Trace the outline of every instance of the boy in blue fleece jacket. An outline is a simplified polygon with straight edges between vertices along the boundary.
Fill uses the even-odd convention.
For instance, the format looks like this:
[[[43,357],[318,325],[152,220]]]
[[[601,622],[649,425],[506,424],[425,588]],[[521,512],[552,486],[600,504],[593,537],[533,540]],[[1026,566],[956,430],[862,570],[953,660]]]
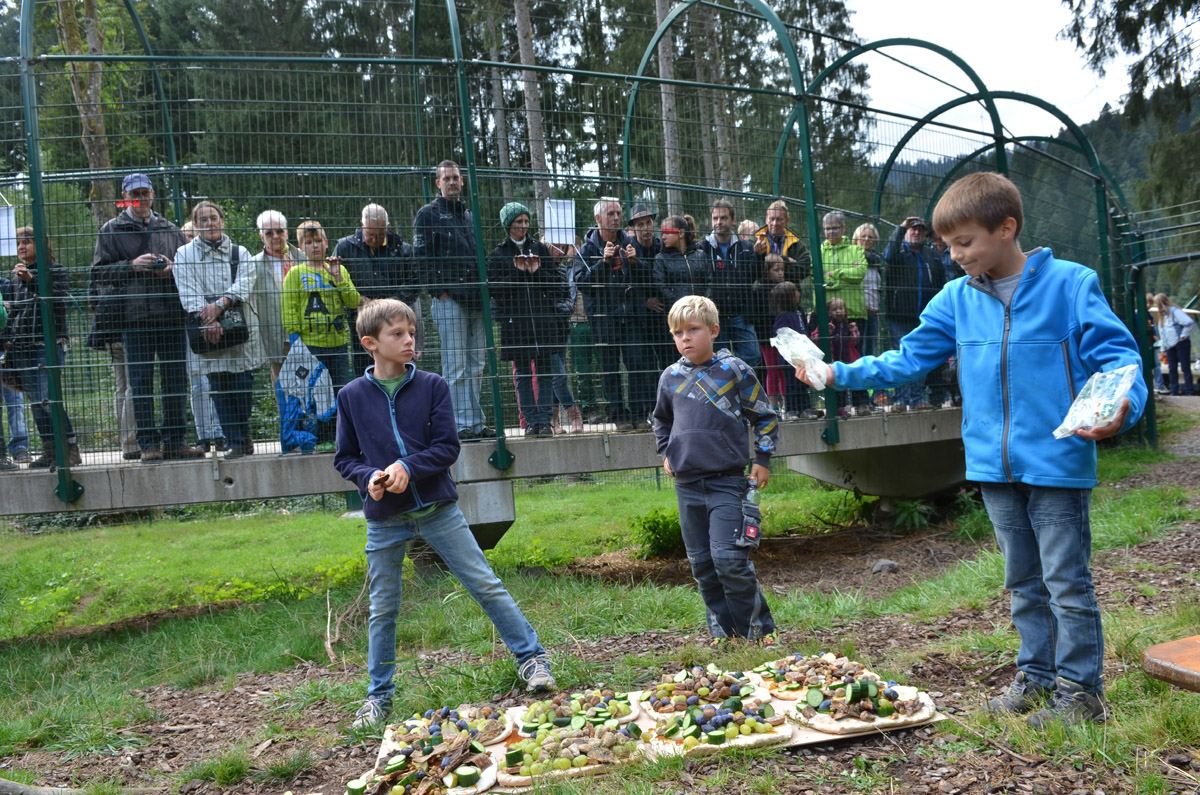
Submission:
[[[1052,723],[1104,722],[1108,714],[1103,692],[1103,635],[1090,569],[1090,495],[1097,482],[1095,441],[1128,430],[1141,415],[1147,396],[1146,384],[1138,377],[1113,422],[1060,440],[1051,435],[1090,375],[1141,362],[1132,334],[1108,306],[1093,269],[1057,259],[1044,247],[1023,254],[1017,238],[1024,221],[1018,188],[998,173],[977,173],[956,181],[940,200],[933,214],[934,229],[949,243],[952,257],[968,275],[947,284],[922,311],[918,327],[902,339],[899,349],[826,368],[827,381],[839,389],[883,388],[909,382],[956,355],[963,402],[962,434],[968,479],[977,480],[1005,562],[1005,586],[1011,593],[1011,617],[1020,637],[1016,677],[1005,693],[987,702],[989,712],[1029,715],[1026,723],[1037,729]],[[799,366],[796,376],[807,381],[807,373]]]
[[[502,639],[518,660],[518,675],[531,691],[555,687],[546,652],[526,618],[490,567],[456,502],[458,494],[448,468],[457,460],[460,448],[448,385],[440,375],[419,371],[414,363],[416,318],[409,305],[394,299],[374,300],[359,311],[356,326],[362,344],[376,363],[340,391],[337,398],[339,420],[334,465],[342,476],[358,485],[367,521],[366,551],[370,584],[368,659],[369,686],[366,700],[355,716],[354,728],[372,728],[383,722],[391,708],[396,653],[395,625],[401,601],[403,563],[408,540],[420,537],[433,548],[489,616]]]
[[[668,320],[680,359],[664,371],[659,380],[657,400],[653,413],[653,430],[666,474],[675,479],[681,530],[692,572],[705,604],[712,648],[748,640],[770,647],[779,643],[773,616],[762,593],[748,551],[758,546],[758,517],[752,517],[756,534],[743,538],[743,499],[748,489],[746,466],[752,463],[750,477],[762,489],[768,484],[770,458],[775,449],[778,429],[777,417],[751,367],[724,348],[714,354],[714,341],[720,330],[717,306],[703,296],[683,296],[669,309]],[[752,460],[747,442],[747,427],[752,425],[756,435]]]

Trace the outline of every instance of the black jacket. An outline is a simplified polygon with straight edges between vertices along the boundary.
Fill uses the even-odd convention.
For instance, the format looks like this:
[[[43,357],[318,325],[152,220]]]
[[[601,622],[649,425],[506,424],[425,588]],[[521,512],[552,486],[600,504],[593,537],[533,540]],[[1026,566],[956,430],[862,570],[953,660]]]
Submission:
[[[479,311],[482,305],[472,214],[463,200],[451,201],[439,196],[418,210],[414,220],[413,233],[413,247],[417,268],[435,301],[442,293],[446,293],[465,309]]]
[[[334,253],[347,269],[356,288],[362,297],[371,299],[386,298],[397,298],[411,305],[419,290],[419,279],[414,268],[414,248],[389,230],[386,234],[384,242],[375,252],[365,245],[361,228],[353,234],[338,240]]]
[[[15,348],[36,349],[43,347],[44,341],[42,332],[39,293],[36,264],[28,267],[34,278],[28,283],[19,278],[12,278],[10,288],[11,292],[9,320],[4,332],[4,337],[12,342]],[[68,339],[67,320],[69,287],[67,269],[53,260],[50,265],[52,285],[55,340]]]
[[[944,284],[944,273],[940,256],[933,247],[927,244],[922,245],[918,253],[904,242],[905,227],[897,227],[888,242],[884,255],[886,266],[883,274],[885,289],[885,308],[888,319],[897,319],[915,323],[923,309]]]
[[[609,263],[604,262],[603,253],[606,244],[596,227],[589,231],[572,264],[574,283],[584,297],[584,308],[589,317],[612,315],[624,315],[634,313],[637,294],[634,267],[624,253],[624,248],[634,240],[619,230],[615,241],[618,251]]]
[[[173,259],[176,252],[186,241],[179,229],[156,212],[144,224],[125,210],[101,227],[90,272],[89,296],[96,312],[92,335],[87,342],[91,347],[102,347],[103,343],[119,341],[122,329],[183,328],[184,314],[173,276],[163,277],[148,271],[132,271],[131,261],[142,254],[153,253]]]
[[[677,249],[663,249],[656,257],[654,263],[654,281],[660,298],[663,302],[667,311],[681,298],[688,295],[696,295],[709,296],[709,276],[707,264],[699,253],[685,255]]]
[[[489,290],[497,308],[502,360],[529,359],[540,354],[545,355],[561,351],[569,331],[569,317],[565,276],[547,247],[527,236],[519,247],[509,236],[494,249],[489,260]],[[513,261],[518,253],[538,255],[541,264],[536,272],[531,273],[517,269]]]
[[[633,283],[633,289],[631,297],[631,312],[659,319],[663,316],[646,308],[646,299],[660,297],[654,282],[653,273],[655,258],[663,250],[661,240],[655,236],[650,246],[643,246],[638,240],[637,235],[629,236],[629,240],[633,245],[637,255],[632,265],[631,279]]]
[[[700,244],[700,254],[708,264],[711,285],[710,296],[716,305],[721,317],[748,316],[752,313],[750,302],[750,287],[758,278],[762,269],[761,261],[755,255],[752,242],[744,242],[734,233],[726,255],[723,255],[714,234],[709,234]]]

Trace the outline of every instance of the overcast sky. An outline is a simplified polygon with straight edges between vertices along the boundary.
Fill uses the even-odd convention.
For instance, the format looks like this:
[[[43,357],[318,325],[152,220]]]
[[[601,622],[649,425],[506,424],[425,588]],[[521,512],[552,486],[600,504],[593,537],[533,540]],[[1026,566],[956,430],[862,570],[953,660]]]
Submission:
[[[1103,79],[1087,68],[1083,53],[1057,35],[1069,23],[1070,11],[1058,0],[1007,0],[1004,4],[972,0],[915,0],[903,4],[888,0],[846,0],[855,32],[867,42],[896,37],[922,38],[950,49],[972,67],[989,89],[1030,93],[1055,105],[1081,124],[1096,118],[1106,102],[1118,110],[1127,87],[1126,57],[1112,62]],[[920,117],[943,102],[961,94],[918,75],[904,66],[871,54],[869,91],[874,106]],[[1000,109],[1005,126],[1015,135],[1055,135],[1063,125],[1042,110],[1018,103],[1002,103]],[[920,66],[957,86],[969,88],[969,81],[953,64],[930,52],[906,47],[885,50],[902,61]],[[976,108],[951,120],[978,128],[981,113]],[[937,151],[949,145],[945,140],[928,145]]]

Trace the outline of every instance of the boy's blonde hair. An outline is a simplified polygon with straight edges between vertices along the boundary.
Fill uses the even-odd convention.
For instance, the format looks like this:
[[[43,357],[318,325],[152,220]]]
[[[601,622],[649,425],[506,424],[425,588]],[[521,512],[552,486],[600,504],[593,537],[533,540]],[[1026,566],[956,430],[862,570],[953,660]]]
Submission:
[[[409,305],[397,299],[385,298],[384,299],[364,300],[358,310],[356,326],[356,331],[359,338],[368,336],[377,337],[384,327],[398,320],[407,321],[415,330],[416,324],[415,313]]]
[[[297,226],[296,235],[297,243],[302,246],[311,239],[322,238],[327,241],[328,239],[322,225],[317,220],[306,220]]]
[[[1023,229],[1023,206],[1019,190],[1009,179],[995,172],[979,172],[962,178],[953,183],[939,201],[933,212],[932,221],[934,231],[943,237],[951,234],[953,230],[967,223],[976,222],[984,226],[989,232],[994,232],[1009,216],[1017,221],[1016,235]]]
[[[717,326],[719,319],[719,315],[716,305],[708,298],[703,296],[689,295],[678,299],[669,311],[668,318],[670,330],[675,331],[680,328],[689,320],[698,320],[710,328]]]

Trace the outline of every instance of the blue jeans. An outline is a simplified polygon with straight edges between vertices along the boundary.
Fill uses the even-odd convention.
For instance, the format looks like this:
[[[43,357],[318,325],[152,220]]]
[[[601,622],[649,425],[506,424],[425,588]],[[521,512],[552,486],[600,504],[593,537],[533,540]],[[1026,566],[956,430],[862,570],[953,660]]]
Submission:
[[[446,298],[433,300],[431,313],[438,328],[441,341],[442,373],[450,389],[457,430],[479,432],[485,428],[485,416],[479,400],[480,377],[485,368],[487,343],[485,330],[481,312],[463,309],[454,299]]]
[[[552,384],[554,401],[554,405],[568,408],[574,405],[575,401],[569,386],[566,368],[563,358],[563,354],[555,353],[552,357]]]
[[[639,318],[633,315],[596,314],[590,318],[592,337],[598,358],[604,395],[609,419],[614,422],[625,420],[643,420],[648,419],[656,398],[656,386],[658,373],[654,371],[654,356],[645,344]],[[623,359],[628,376],[628,401],[624,401],[620,368]]]
[[[755,327],[740,315],[720,319],[720,332],[714,342],[715,349],[730,348],[734,354],[752,368],[757,368],[761,363],[761,353]]]
[[[216,414],[216,408],[211,396],[212,391],[207,376],[200,373],[198,356],[192,352],[190,348],[185,348],[189,385],[189,399],[198,441],[214,441],[225,437]]]
[[[925,398],[925,376],[921,376],[912,382],[897,386],[894,391],[893,404],[899,403],[910,407],[927,402]],[[888,323],[893,345],[899,349],[901,339],[917,327],[919,321],[904,319],[890,319]]]
[[[1016,665],[1032,681],[1052,689],[1056,675],[1082,686],[1089,693],[1103,690],[1103,640],[1100,611],[1095,598],[1090,568],[1091,541],[1089,515],[1091,490],[1042,487],[1018,483],[982,483],[982,495],[1005,561],[1005,588],[1011,592],[1011,618],[1021,641]]]
[[[1174,346],[1166,350],[1169,379],[1169,389],[1171,395],[1194,395],[1194,388],[1191,367],[1191,348],[1190,339],[1182,339]],[[1182,370],[1182,389],[1180,382],[1180,373],[1176,370]]]
[[[26,401],[30,404],[38,432],[44,449],[53,445],[54,439],[48,373],[46,366],[46,351],[44,347],[33,349],[13,349],[9,352]],[[64,400],[63,409],[63,431],[66,441],[70,444],[76,444],[76,439],[70,418],[67,414]],[[64,362],[65,352],[62,346],[57,346],[57,355],[60,369]],[[60,394],[65,392],[65,385],[60,382]]]
[[[251,372],[223,372],[208,373],[207,378],[211,391],[210,395],[226,439],[231,446],[244,447],[250,443],[249,426],[253,401],[253,376]]]
[[[143,451],[162,446],[169,449],[182,447],[185,437],[187,391],[187,376],[185,363],[186,337],[181,328],[139,328],[125,331],[123,337],[127,368],[133,399],[138,444]],[[162,412],[162,424],[156,425],[154,399],[154,372],[156,359],[158,363]]]
[[[741,501],[746,489],[747,479],[741,475],[720,475],[688,483],[675,482],[682,534],[692,571],[706,608],[708,628],[713,637],[760,638],[776,630],[772,614],[761,591],[748,550],[734,545],[734,538],[742,523]]]
[[[860,343],[860,353],[864,356],[874,355],[878,354],[880,325],[879,314],[868,313],[865,322],[865,326]]]
[[[14,452],[28,449],[28,428],[24,408],[23,399],[21,393],[4,387],[3,392],[3,400],[8,426],[9,437],[8,448],[10,452]]]
[[[370,589],[368,668],[370,680],[368,698],[390,700],[395,688],[393,681],[396,655],[396,619],[401,605],[403,562],[409,540],[418,538],[429,544],[487,614],[504,642],[520,663],[545,652],[534,630],[492,569],[472,534],[456,502],[441,504],[433,513],[415,520],[402,517],[368,521],[366,551]]]

